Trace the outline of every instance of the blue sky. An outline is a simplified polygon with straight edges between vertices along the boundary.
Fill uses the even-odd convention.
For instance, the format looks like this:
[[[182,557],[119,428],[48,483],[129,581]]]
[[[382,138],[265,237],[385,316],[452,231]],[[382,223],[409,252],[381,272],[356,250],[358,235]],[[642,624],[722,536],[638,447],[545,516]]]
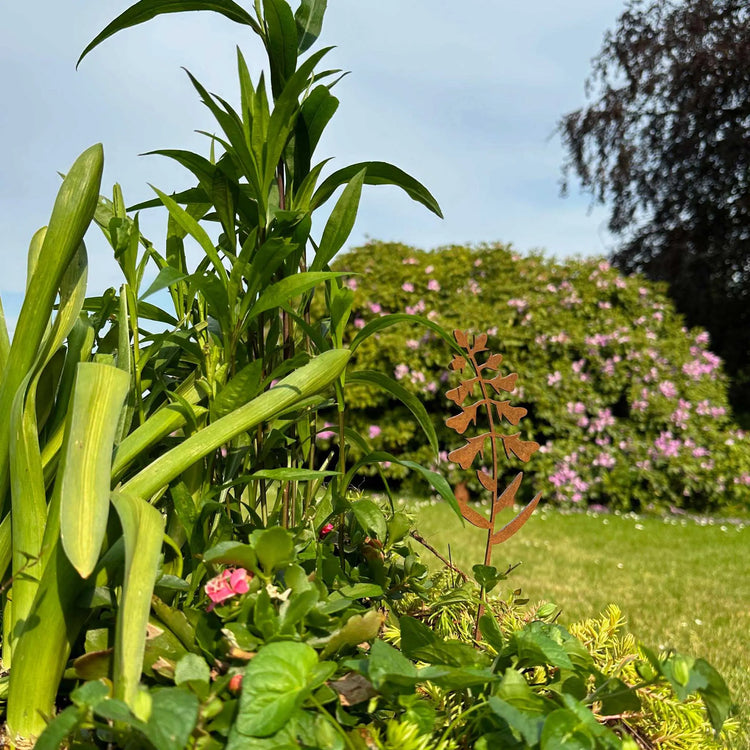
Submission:
[[[612,244],[603,207],[589,212],[590,199],[574,190],[569,198],[560,198],[559,185],[563,153],[554,129],[560,115],[583,104],[584,80],[604,34],[623,10],[624,0],[539,0],[529,3],[470,0],[449,3],[432,0],[330,0],[321,42],[336,45],[326,63],[352,72],[334,90],[342,103],[320,146],[317,157],[334,156],[336,167],[367,159],[388,160],[420,179],[439,200],[446,219],[440,220],[393,188],[367,187],[350,245],[361,243],[367,237],[405,242],[425,249],[454,243],[505,241],[522,251],[543,248],[555,256],[605,254]],[[65,171],[80,152],[96,141],[105,144],[104,194],[118,181],[129,204],[152,197],[148,182],[168,192],[189,186],[191,176],[162,157],[137,155],[156,148],[186,148],[207,154],[207,141],[195,129],[216,129],[180,67],[185,65],[208,89],[236,102],[235,46],[239,45],[256,72],[262,61],[253,32],[210,13],[165,16],[109,39],[75,70],[75,62],[88,41],[130,3],[115,0],[43,0],[5,7],[0,32],[0,81],[2,85],[0,203],[3,272],[0,291],[11,326],[24,291],[26,249],[33,232],[47,221],[59,182],[58,171]],[[99,235],[89,233],[89,289],[92,294],[120,283],[120,275]],[[163,235],[164,215],[152,211],[141,218],[147,234],[158,248]]]

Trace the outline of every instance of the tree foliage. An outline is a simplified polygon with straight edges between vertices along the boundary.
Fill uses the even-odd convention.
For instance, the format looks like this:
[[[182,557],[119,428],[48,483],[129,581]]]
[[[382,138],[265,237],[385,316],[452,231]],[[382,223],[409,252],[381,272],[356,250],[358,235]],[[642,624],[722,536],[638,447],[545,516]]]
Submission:
[[[611,205],[610,230],[622,239],[612,258],[617,266],[627,272],[639,271],[656,280],[669,281],[670,293],[689,324],[708,327],[716,350],[725,359],[729,373],[735,377],[733,400],[738,411],[750,411],[750,353],[747,332],[750,321],[750,6],[742,0],[630,0],[614,31],[607,32],[587,83],[588,105],[562,117],[558,127],[568,156],[565,167],[564,190],[573,174],[596,200]]]

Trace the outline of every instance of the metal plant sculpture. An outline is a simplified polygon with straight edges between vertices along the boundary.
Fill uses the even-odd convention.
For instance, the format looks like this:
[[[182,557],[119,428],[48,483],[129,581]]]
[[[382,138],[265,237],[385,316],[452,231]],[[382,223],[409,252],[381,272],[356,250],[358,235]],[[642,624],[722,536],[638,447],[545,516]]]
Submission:
[[[514,456],[526,463],[539,447],[539,443],[521,440],[520,433],[506,435],[499,432],[503,418],[515,427],[527,413],[526,408],[512,406],[509,400],[498,400],[492,396],[503,391],[509,393],[514,391],[518,373],[488,377],[488,371],[497,371],[503,359],[501,354],[488,354],[480,364],[476,356],[486,351],[487,334],[476,335],[471,345],[467,333],[456,329],[454,336],[460,347],[466,351],[466,356],[456,355],[450,365],[454,371],[463,372],[469,365],[475,374],[461,381],[458,387],[447,392],[446,396],[463,410],[446,420],[446,425],[462,436],[472,422],[476,425],[479,415],[485,412],[490,430],[466,439],[466,444],[450,453],[448,457],[467,471],[479,453],[484,459],[487,439],[491,443],[492,474],[481,468],[476,472],[480,483],[493,496],[489,520],[468,505],[468,497],[457,497],[459,507],[464,518],[472,524],[487,531],[484,565],[490,567],[493,547],[505,541],[521,528],[531,515],[540,500],[541,492],[512,520],[496,531],[496,518],[504,508],[512,506],[524,472],[519,473],[505,490],[499,495],[498,441],[501,441],[507,458]],[[481,399],[467,406],[462,405],[473,393],[477,384],[481,391]]]

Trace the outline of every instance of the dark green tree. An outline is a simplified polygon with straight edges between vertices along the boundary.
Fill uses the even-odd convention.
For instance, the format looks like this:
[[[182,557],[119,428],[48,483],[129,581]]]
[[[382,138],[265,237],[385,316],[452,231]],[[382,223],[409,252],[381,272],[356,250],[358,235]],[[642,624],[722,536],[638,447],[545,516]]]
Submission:
[[[588,105],[564,116],[557,125],[568,155],[564,167],[563,192],[574,176],[596,201],[611,205],[609,228],[621,240],[613,254],[613,263],[625,272],[641,272],[652,279],[669,281],[671,295],[689,325],[703,325],[711,332],[713,349],[723,357],[733,381],[731,400],[744,422],[750,421],[750,4],[745,0],[629,0],[613,31],[607,33],[586,85]]]

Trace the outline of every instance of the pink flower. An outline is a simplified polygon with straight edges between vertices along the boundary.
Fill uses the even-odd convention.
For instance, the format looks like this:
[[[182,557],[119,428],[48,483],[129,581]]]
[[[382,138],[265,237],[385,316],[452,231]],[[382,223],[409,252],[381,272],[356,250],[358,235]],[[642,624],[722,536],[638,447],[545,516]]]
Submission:
[[[418,262],[417,258],[411,257],[407,257],[401,262],[405,265],[416,265]]]
[[[432,265],[428,265],[425,269],[425,273],[427,274],[431,274],[434,270],[434,268]]]
[[[556,385],[562,381],[562,375],[558,370],[553,373],[548,375],[547,378],[548,385],[551,386]]]
[[[673,398],[677,396],[677,390],[675,386],[671,381],[666,380],[659,384],[659,390],[665,397],[669,398]]]
[[[234,596],[247,593],[249,589],[249,584],[252,576],[245,568],[227,568],[218,575],[208,581],[205,585],[204,589],[211,602],[207,608],[207,611],[212,611],[216,605],[221,603]]]
[[[319,536],[322,539],[334,530],[334,526],[330,523],[327,523],[320,529]]]
[[[405,282],[401,287],[403,291],[410,293],[414,291],[414,285],[410,282]]]
[[[440,291],[441,287],[438,281],[434,279],[430,279],[428,283],[427,287],[429,291]]]
[[[355,328],[360,329],[364,328],[365,324],[365,320],[360,317],[356,317],[353,322]]]
[[[369,303],[369,307],[371,311],[373,314],[377,314],[381,312],[382,308],[380,304],[378,303]]]
[[[382,431],[378,425],[370,425],[368,432],[370,438],[373,439],[380,435]]]
[[[345,286],[347,286],[350,290],[355,291],[356,291],[358,287],[358,283],[357,279],[353,278],[352,278],[345,280]]]
[[[698,334],[697,334],[695,338],[695,342],[700,345],[708,345],[710,338],[708,332],[704,331]]]

